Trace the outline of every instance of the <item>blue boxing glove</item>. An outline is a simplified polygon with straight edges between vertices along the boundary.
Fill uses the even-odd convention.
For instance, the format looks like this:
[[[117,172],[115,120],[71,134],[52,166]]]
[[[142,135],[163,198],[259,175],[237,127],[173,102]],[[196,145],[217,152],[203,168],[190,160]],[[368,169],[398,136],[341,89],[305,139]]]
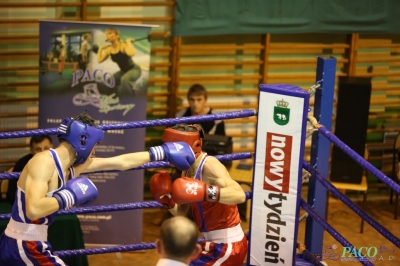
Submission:
[[[165,160],[174,165],[178,170],[183,171],[189,169],[191,165],[195,162],[195,155],[192,149],[187,143],[183,142],[167,142],[160,146],[152,147],[149,149],[150,157],[151,161],[156,161]]]
[[[52,196],[57,199],[61,210],[62,209],[67,210],[76,205],[84,205],[89,204],[95,200],[98,195],[98,191],[96,187],[91,180],[85,177],[80,177],[78,178],[74,178],[70,180],[66,184],[66,188],[56,192]]]

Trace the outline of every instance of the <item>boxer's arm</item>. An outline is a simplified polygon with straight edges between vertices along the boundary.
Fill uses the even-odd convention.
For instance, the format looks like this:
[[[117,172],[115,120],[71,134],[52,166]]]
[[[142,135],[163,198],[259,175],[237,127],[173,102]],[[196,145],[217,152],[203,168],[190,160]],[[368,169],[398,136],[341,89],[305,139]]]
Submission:
[[[246,198],[245,194],[241,186],[235,181],[230,177],[229,173],[224,165],[214,157],[209,157],[205,163],[202,171],[203,181],[208,184],[217,185],[220,189],[219,202],[226,204],[237,204],[245,202]]]
[[[187,203],[183,204],[175,204],[174,208],[168,209],[170,213],[174,216],[186,216],[187,213],[190,208],[190,203]]]
[[[47,198],[46,195],[48,191],[48,185],[50,180],[53,175],[55,170],[53,161],[46,160],[46,158],[42,158],[44,154],[38,155],[31,159],[28,163],[25,170],[23,171],[27,171],[25,183],[24,187],[25,195],[26,210],[26,214],[29,219],[33,221],[56,212],[59,208],[58,203],[56,199],[51,197]]]
[[[75,167],[75,174],[77,177],[81,173],[88,173],[103,170],[126,170],[137,167],[145,163],[152,161],[158,161],[167,158],[169,162],[174,164],[179,170],[188,169],[195,159],[192,149],[185,143],[181,142],[174,143],[165,143],[161,146],[152,147],[147,151],[125,154],[108,158],[88,158],[85,163]],[[176,147],[180,145],[180,150]]]
[[[246,201],[246,196],[241,186],[235,181],[231,179],[226,181],[226,187],[220,188],[220,198],[219,202],[226,204],[238,204],[242,203]],[[214,184],[217,185],[219,184]]]
[[[79,165],[75,167],[76,175],[77,177],[81,173],[86,173],[103,170],[118,170],[122,171],[137,167],[141,165],[150,161],[150,156],[148,151],[142,151],[144,152],[139,152],[124,154],[118,156],[107,158],[90,158],[83,164]]]

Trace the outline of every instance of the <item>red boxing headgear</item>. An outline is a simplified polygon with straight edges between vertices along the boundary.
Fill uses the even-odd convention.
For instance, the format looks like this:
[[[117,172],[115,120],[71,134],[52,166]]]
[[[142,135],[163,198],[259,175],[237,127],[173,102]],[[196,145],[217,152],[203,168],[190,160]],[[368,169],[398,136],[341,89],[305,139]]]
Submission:
[[[202,129],[199,125],[193,124],[190,125],[186,124],[178,124],[176,125],[165,129],[162,138],[162,142],[184,142],[188,144],[192,149],[195,154],[196,158],[199,156],[202,150],[202,138],[204,138],[204,134]]]

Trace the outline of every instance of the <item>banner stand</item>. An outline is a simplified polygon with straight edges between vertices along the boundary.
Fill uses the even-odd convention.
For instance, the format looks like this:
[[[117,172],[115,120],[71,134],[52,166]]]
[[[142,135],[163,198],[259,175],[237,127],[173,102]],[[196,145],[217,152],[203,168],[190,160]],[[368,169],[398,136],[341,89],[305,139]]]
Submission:
[[[152,27],[157,27],[150,25],[116,24],[85,22],[50,21],[39,21],[39,52],[40,56],[39,87],[39,128],[57,128],[63,118],[76,116],[85,111],[100,124],[120,123],[146,119],[147,95],[147,86],[149,77],[151,46],[149,35]],[[142,209],[128,212],[116,212],[78,215],[84,235],[84,240],[87,245],[122,245],[142,242]],[[93,205],[102,205],[137,202],[143,201],[144,170],[134,171],[89,174],[88,176],[99,190],[99,195]],[[106,130],[104,141],[96,146],[96,157],[111,157],[125,153],[143,151],[145,147],[145,128],[125,130]]]

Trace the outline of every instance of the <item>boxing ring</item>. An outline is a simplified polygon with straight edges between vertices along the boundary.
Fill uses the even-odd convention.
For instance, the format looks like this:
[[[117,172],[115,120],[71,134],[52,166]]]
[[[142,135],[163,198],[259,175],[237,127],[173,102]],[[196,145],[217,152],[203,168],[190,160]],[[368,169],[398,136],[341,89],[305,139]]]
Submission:
[[[252,110],[247,110],[189,117],[140,121],[115,124],[105,124],[98,126],[103,130],[125,129],[172,125],[180,123],[193,123],[258,116],[256,153],[246,152],[214,156],[221,161],[254,158],[254,172],[251,192],[246,192],[246,198],[251,199],[250,230],[248,235],[249,247],[246,265],[323,265],[315,255],[322,253],[324,231],[328,232],[344,247],[348,248],[351,255],[367,258],[364,253],[355,247],[321,217],[325,217],[326,191],[330,192],[397,247],[400,248],[400,239],[376,221],[331,184],[327,179],[329,163],[329,151],[331,142],[352,158],[362,167],[371,173],[400,195],[400,186],[373,166],[330,132],[332,120],[333,94],[335,77],[336,59],[318,57],[316,83],[307,91],[295,86],[285,85],[260,85],[260,103],[266,96],[269,102],[274,96],[277,100],[276,109],[265,103],[257,114]],[[156,201],[81,207],[58,211],[57,215],[80,214],[131,210],[163,207]],[[66,257],[154,249],[155,243],[136,244],[97,248],[57,251],[53,253],[62,258]],[[0,133],[0,139],[57,134],[57,128],[31,130]],[[307,214],[305,242],[307,249],[296,255],[297,236],[299,224],[303,218],[299,215],[300,206]],[[281,180],[271,178],[267,180],[265,165],[270,162],[275,161],[270,171],[279,177],[279,172],[276,167],[289,161],[291,167],[282,172],[290,175],[288,181],[284,175]],[[271,132],[270,123],[276,123],[279,130],[290,121],[298,121],[293,129],[293,135],[288,138],[291,133]],[[170,168],[169,162],[158,161],[147,163],[131,170],[154,168]],[[304,148],[307,137],[312,137],[310,162],[304,161]],[[302,183],[308,178],[308,196],[307,200],[301,198]],[[0,179],[17,179],[20,173],[0,173]],[[288,111],[287,99],[297,101],[299,106]],[[309,100],[314,95],[314,114],[310,115]],[[373,265],[369,259],[357,259],[363,265]],[[11,214],[0,214],[0,220],[10,219]],[[295,203],[291,208],[284,206],[285,201]],[[274,118],[269,118],[272,122],[264,121],[264,118],[272,114]],[[291,142],[292,149],[283,146]],[[285,187],[286,182],[290,182],[290,187]],[[262,234],[256,234],[257,230],[262,230]],[[290,231],[290,236],[283,235]],[[289,152],[291,160],[287,160]],[[265,107],[270,111],[264,111]]]

